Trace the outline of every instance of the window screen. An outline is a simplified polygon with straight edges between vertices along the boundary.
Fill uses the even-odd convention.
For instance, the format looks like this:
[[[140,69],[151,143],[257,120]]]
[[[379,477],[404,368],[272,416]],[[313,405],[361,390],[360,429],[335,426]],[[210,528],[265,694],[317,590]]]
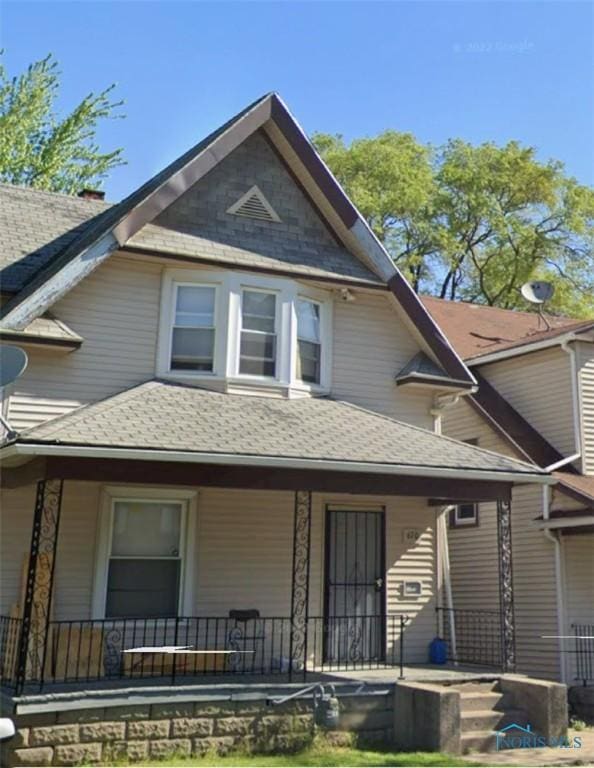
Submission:
[[[208,286],[177,286],[175,312],[172,335],[171,370],[181,370],[213,372],[215,324],[214,318],[215,300],[215,288]]]
[[[239,372],[243,374],[271,377],[276,377],[276,294],[257,291],[243,290],[242,295],[241,324],[240,357]]]
[[[320,378],[321,345],[320,338],[320,308],[317,303],[300,298],[297,302],[297,335],[298,343],[297,366],[297,378],[305,382],[319,384]]]
[[[107,585],[106,618],[141,617],[149,618],[174,616],[177,612],[180,587],[182,506],[178,503],[167,503],[136,501],[115,501],[113,509],[113,521]]]

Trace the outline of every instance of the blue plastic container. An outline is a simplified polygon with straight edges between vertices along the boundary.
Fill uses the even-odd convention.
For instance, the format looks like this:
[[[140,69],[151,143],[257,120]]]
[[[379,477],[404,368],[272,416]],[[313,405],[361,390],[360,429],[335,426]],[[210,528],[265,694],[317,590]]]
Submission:
[[[431,642],[429,646],[429,657],[432,664],[442,665],[447,663],[447,644],[445,640],[436,636]]]

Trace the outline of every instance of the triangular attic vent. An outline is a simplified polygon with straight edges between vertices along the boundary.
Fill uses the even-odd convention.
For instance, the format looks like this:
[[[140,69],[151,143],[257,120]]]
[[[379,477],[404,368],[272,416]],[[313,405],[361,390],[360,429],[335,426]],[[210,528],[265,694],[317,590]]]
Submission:
[[[227,210],[227,213],[270,222],[281,222],[280,218],[261,191],[255,184],[235,203]]]

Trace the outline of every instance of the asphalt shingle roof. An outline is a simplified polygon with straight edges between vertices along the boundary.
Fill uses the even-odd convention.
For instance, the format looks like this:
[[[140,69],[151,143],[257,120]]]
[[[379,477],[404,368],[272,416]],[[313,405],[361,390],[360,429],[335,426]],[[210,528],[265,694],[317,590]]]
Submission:
[[[582,320],[566,317],[546,316],[551,328],[545,329],[536,312],[530,312],[504,309],[458,301],[450,301],[424,295],[422,302],[443,331],[458,354],[467,362],[487,354],[509,349],[521,348],[526,345],[556,337],[571,331],[587,330],[594,325],[594,320]]]
[[[346,403],[324,398],[281,399],[221,393],[159,380],[153,380],[24,432],[18,437],[18,442],[46,443],[228,454],[244,456],[299,458],[348,462],[369,462],[390,465],[468,469],[525,474],[539,472],[536,467],[400,422]]]
[[[109,203],[0,183],[0,289],[7,292],[15,292],[21,289],[35,274],[48,265],[57,254],[85,231],[103,212],[111,207]]]

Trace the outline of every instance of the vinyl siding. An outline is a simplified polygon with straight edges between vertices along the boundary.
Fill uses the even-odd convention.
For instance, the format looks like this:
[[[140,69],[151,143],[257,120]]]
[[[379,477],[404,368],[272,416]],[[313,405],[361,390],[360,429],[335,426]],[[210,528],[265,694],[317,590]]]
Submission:
[[[154,377],[161,267],[157,265],[112,257],[53,307],[52,311],[85,339],[80,349],[69,354],[58,354],[47,351],[31,350],[27,369],[14,385],[9,402],[9,420],[16,429],[22,430],[66,413],[77,407],[103,398]]]
[[[398,316],[388,297],[377,292],[370,295],[358,291],[354,302],[335,301],[334,306],[333,366],[332,394],[336,398],[346,400],[397,419],[432,430],[432,419],[429,413],[433,396],[426,391],[395,387],[395,376],[420,349]]]
[[[482,366],[480,372],[499,393],[549,442],[563,455],[568,456],[576,451],[576,444],[573,432],[573,417],[571,367],[569,355],[559,348],[553,348]]]
[[[514,489],[512,500],[512,540],[518,671],[546,678],[557,678],[559,673],[557,644],[555,640],[542,639],[542,635],[557,635],[555,571],[553,546],[533,521],[542,514],[542,500],[540,486],[519,486]],[[499,588],[497,536],[497,516],[495,504],[481,504],[479,508],[479,526],[474,528],[450,528],[448,533],[454,608],[483,609],[499,609]],[[462,401],[445,411],[443,427],[444,433],[462,440],[478,438],[479,446],[514,456],[514,451],[467,402]]]
[[[66,482],[64,488],[58,545],[56,557],[55,586],[52,614],[54,620],[65,620],[73,618],[86,619],[91,618],[91,601],[95,552],[97,517],[100,485],[94,483]],[[1,569],[0,612],[6,615],[12,605],[20,601],[23,562],[29,551],[36,491],[35,486],[28,486],[12,490],[1,489],[1,518],[0,555]]]
[[[194,615],[226,616],[231,608],[258,608],[264,617],[290,615],[292,563],[294,495],[289,492],[207,489],[198,489],[196,539],[190,543],[189,554],[195,561]],[[323,615],[324,522],[326,505],[346,505],[351,509],[386,508],[386,604],[388,615],[405,613],[412,618],[406,633],[406,651],[408,661],[427,661],[427,645],[435,634],[435,514],[424,499],[314,494],[312,510],[310,616]],[[98,483],[65,482],[56,563],[56,585],[53,616],[55,620],[90,619],[95,566],[101,487]],[[36,487],[29,487],[2,492],[1,612],[6,613],[19,598],[23,557],[28,552]],[[402,582],[407,579],[421,580],[422,597],[405,602],[402,597]],[[404,541],[405,528],[416,528],[421,535],[414,545],[407,546]],[[150,488],[139,490],[139,495],[150,497]]]
[[[54,313],[84,337],[84,342],[80,349],[69,354],[31,349],[29,367],[13,387],[9,404],[9,420],[16,429],[22,430],[69,412],[82,405],[102,399],[154,377],[155,370],[162,270],[172,264],[126,258],[117,254],[100,267],[53,307]],[[420,349],[383,292],[357,291],[355,302],[335,301],[333,315],[332,392],[334,396],[429,429],[433,426],[429,412],[432,394],[396,387],[394,380],[396,374]]]
[[[563,539],[563,545],[565,568],[565,583],[567,597],[566,608],[566,625],[568,634],[572,634],[572,624],[580,623],[594,626],[594,534],[567,535]],[[569,664],[568,684],[573,681],[576,675],[575,658],[572,653],[568,654]]]
[[[585,474],[594,474],[594,344],[581,342],[576,344],[576,351],[580,386],[581,420],[583,435],[583,462]]]

